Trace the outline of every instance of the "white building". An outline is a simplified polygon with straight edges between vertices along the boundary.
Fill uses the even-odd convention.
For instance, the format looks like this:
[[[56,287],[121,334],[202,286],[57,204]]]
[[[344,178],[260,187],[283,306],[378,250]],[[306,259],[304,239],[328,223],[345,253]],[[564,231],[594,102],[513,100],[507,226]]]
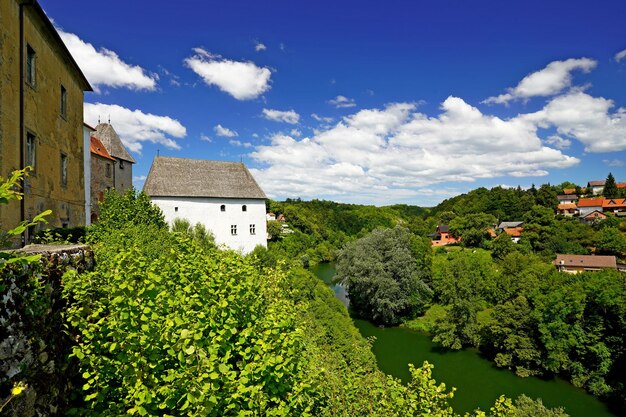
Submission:
[[[267,246],[265,195],[243,163],[201,160],[169,157],[155,157],[145,183],[143,190],[164,213],[166,221],[171,224],[175,218],[185,218],[192,224],[201,223],[215,235],[216,244],[226,246],[245,254],[250,252],[258,245]]]

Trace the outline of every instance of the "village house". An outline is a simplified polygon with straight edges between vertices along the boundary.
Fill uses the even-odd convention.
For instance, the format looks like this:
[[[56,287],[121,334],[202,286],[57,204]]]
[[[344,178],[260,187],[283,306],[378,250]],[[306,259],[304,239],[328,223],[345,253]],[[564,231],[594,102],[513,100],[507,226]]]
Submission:
[[[48,209],[52,209],[52,215],[48,216],[48,227],[70,227],[85,225],[84,143],[83,134],[83,92],[93,90],[54,27],[37,1],[1,0],[0,5],[0,26],[2,30],[0,42],[0,78],[2,82],[0,93],[0,175],[7,177],[12,171],[29,166],[33,168],[24,184],[22,201],[0,206],[0,222],[3,229],[10,229]],[[28,242],[37,229],[32,226],[23,236],[24,242]]]
[[[604,180],[601,180],[597,181],[589,181],[587,185],[587,191],[593,195],[601,195],[604,189],[604,188],[606,181]]]
[[[566,188],[568,189],[563,189],[563,194],[570,196],[576,194],[576,188]]]
[[[604,213],[610,213],[617,216],[626,216],[626,198],[615,198],[611,199],[607,198],[608,199],[604,199],[602,206]]]
[[[154,160],[144,185],[144,191],[150,198],[164,213],[166,221],[171,224],[176,218],[186,219],[192,224],[201,223],[214,234],[216,243],[247,254],[259,245],[266,247],[267,243],[265,194],[243,163],[202,160],[157,156]]]
[[[572,274],[589,271],[599,271],[603,269],[617,269],[616,257],[614,256],[575,255],[567,254],[557,254],[554,263],[557,269],[562,272],[573,273]]]
[[[522,221],[510,221],[508,222],[502,222],[498,225],[497,229],[498,233],[502,233],[505,229],[510,228],[515,228],[520,227],[525,223]]]
[[[595,210],[579,218],[583,223],[592,224],[606,219],[607,217],[603,212],[596,210]]]
[[[431,238],[431,244],[434,246],[442,246],[459,243],[460,239],[454,237],[450,234],[448,225],[442,225],[437,226],[435,233],[429,235]]]
[[[523,227],[509,227],[504,229],[504,233],[506,233],[511,239],[513,243],[519,243],[520,240],[522,236],[523,231]]]
[[[588,214],[594,211],[598,211],[602,212],[603,206],[604,198],[600,197],[593,198],[582,198],[578,200],[577,205],[578,211],[580,217],[584,217]]]
[[[575,195],[569,195],[563,194],[565,195],[558,195],[557,198],[559,204],[575,204],[578,199],[579,198]]]
[[[557,205],[557,214],[562,215],[568,217],[572,217],[578,214],[578,208],[576,204],[574,203],[562,203]]]
[[[120,193],[124,193],[127,190],[132,187],[132,166],[135,162],[134,158],[132,157],[123,144],[121,139],[113,127],[110,123],[99,123],[96,127],[96,131],[91,135],[98,139],[104,146],[109,154],[114,160],[112,167],[113,188]]]

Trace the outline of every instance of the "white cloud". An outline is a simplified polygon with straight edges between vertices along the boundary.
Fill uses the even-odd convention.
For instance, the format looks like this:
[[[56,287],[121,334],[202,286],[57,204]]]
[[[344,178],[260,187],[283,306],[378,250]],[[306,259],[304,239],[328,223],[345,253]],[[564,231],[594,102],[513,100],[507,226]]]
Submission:
[[[133,110],[117,105],[113,105],[98,103],[84,103],[84,118],[85,122],[94,126],[97,124],[99,118],[106,116],[109,120],[127,148],[131,151],[141,153],[143,142],[148,142],[161,144],[172,149],[180,149],[179,144],[170,137],[178,138],[182,138],[186,136],[186,129],[178,120],[165,116],[160,116],[148,113],[145,113],[140,110]]]
[[[571,145],[571,141],[567,139],[565,139],[557,135],[552,135],[547,138],[546,137],[545,143],[554,147],[558,149],[566,149],[570,147]]]
[[[491,104],[495,103],[500,104],[505,104],[513,100],[522,99],[526,99],[537,96],[550,96],[560,92],[572,84],[572,71],[576,70],[580,70],[587,73],[596,67],[597,63],[595,60],[584,58],[578,59],[570,59],[563,61],[553,61],[541,70],[530,74],[523,78],[517,86],[513,88],[509,88],[506,93],[498,96],[486,98],[483,103]]]
[[[290,135],[293,137],[300,137],[302,134],[303,133],[299,130],[294,128],[290,131]]]
[[[355,100],[341,95],[339,95],[332,99],[327,102],[337,108],[348,108],[355,107],[356,105]]]
[[[599,97],[593,97],[581,91],[573,91],[553,99],[540,111],[519,117],[537,124],[541,127],[556,127],[558,134],[574,138],[583,143],[587,152],[609,152],[626,150],[626,109],[620,108],[610,112],[614,105],[612,100]]]
[[[608,160],[606,159],[602,161],[602,162],[610,167],[621,167],[625,166],[625,165],[624,161],[618,159]]]
[[[622,59],[626,58],[626,49],[624,49],[616,54],[614,58],[616,62],[620,62]]]
[[[216,125],[214,128],[215,133],[219,136],[226,137],[234,137],[239,136],[237,132],[222,126],[221,124]]]
[[[320,116],[315,113],[312,113],[311,116],[313,119],[319,122],[329,123],[333,122],[334,118],[332,117],[324,117]]]
[[[200,136],[200,140],[205,141],[211,143],[212,141],[212,140],[208,135],[202,134]]]
[[[262,111],[263,117],[269,120],[288,123],[291,124],[296,124],[299,122],[300,116],[298,113],[293,110],[284,111],[269,109],[264,108]]]
[[[200,48],[195,48],[193,52],[197,53],[185,60],[186,65],[202,78],[207,85],[215,85],[221,90],[229,94],[238,100],[249,100],[257,97],[267,91],[271,88],[270,82],[271,72],[268,68],[262,68],[249,61],[242,62],[225,59],[218,55],[214,55]]]
[[[258,52],[263,51],[267,49],[266,45],[258,41],[255,41],[255,51]]]
[[[275,135],[270,145],[257,146],[251,157],[266,167],[255,170],[255,175],[267,193],[277,198],[299,196],[306,198],[323,196],[345,200],[369,201],[373,202],[417,198],[425,194],[428,186],[447,181],[473,181],[478,178],[537,176],[547,175],[547,169],[570,167],[579,163],[578,159],[565,155],[559,150],[545,146],[537,135],[534,122],[518,117],[506,120],[484,114],[459,98],[449,97],[442,105],[442,112],[435,118],[416,111],[416,105],[412,103],[395,103],[380,109],[362,110],[344,118],[335,126],[301,139],[281,134]]]
[[[146,70],[139,66],[128,64],[120,59],[118,55],[114,52],[105,48],[96,49],[93,45],[82,40],[77,35],[58,29],[57,30],[63,41],[90,83],[97,93],[100,86],[119,87],[129,88],[135,90],[155,90],[158,77],[156,74],[148,74]]]
[[[239,147],[250,148],[253,146],[252,144],[248,142],[244,142],[237,140],[229,140],[229,144]]]

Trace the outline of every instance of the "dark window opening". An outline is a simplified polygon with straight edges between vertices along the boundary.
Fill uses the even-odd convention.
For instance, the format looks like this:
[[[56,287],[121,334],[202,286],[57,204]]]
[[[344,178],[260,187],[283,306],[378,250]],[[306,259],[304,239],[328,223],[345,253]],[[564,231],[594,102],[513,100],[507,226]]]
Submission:
[[[247,211],[247,207],[246,205],[242,205],[242,212],[246,212]]]
[[[67,117],[67,91],[63,85],[61,85],[60,109],[60,113],[63,118]]]
[[[61,178],[60,176],[62,188],[63,187],[67,187],[68,179],[68,159],[67,155],[63,154],[61,154],[60,164],[61,172]]]
[[[231,225],[231,235],[237,235],[237,226],[235,225]]]
[[[220,208],[221,212],[225,212],[226,210],[226,209],[225,205],[221,205]]]
[[[176,212],[178,212],[178,207],[175,207],[174,210]]]
[[[36,165],[36,138],[34,134],[27,132],[26,137],[26,159],[25,163],[27,167],[28,166],[32,167],[32,170],[35,171]]]
[[[29,45],[27,45],[26,58],[26,82],[32,86],[36,85],[35,84],[35,59],[36,55],[34,49]]]
[[[255,224],[250,224],[250,234],[255,236],[256,232]]]

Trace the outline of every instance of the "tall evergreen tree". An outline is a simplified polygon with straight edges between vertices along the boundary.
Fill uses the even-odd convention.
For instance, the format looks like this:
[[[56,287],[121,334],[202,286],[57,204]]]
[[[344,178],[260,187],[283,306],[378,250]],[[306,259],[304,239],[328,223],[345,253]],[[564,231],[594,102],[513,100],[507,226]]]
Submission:
[[[609,198],[611,198],[618,197],[619,193],[619,191],[617,187],[616,182],[612,174],[613,173],[609,173],[606,179],[605,185],[603,191],[603,196]]]

